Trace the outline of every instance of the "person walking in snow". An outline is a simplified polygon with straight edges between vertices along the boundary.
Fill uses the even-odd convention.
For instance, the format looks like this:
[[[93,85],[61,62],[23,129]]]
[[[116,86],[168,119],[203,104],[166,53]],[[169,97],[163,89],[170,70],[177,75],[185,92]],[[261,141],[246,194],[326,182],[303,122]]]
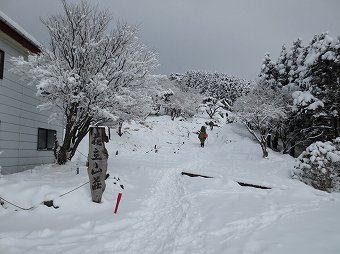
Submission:
[[[204,147],[204,143],[208,136],[207,132],[206,131],[206,127],[204,126],[202,126],[198,134],[198,137],[201,143],[201,147]]]

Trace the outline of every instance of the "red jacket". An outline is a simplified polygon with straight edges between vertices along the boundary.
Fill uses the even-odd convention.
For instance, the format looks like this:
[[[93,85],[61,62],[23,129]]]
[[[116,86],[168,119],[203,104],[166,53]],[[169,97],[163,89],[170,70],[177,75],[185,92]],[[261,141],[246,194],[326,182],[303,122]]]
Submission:
[[[203,140],[206,140],[208,136],[208,135],[205,131],[203,134]],[[199,133],[198,136],[199,139],[201,139],[200,134],[202,133]]]

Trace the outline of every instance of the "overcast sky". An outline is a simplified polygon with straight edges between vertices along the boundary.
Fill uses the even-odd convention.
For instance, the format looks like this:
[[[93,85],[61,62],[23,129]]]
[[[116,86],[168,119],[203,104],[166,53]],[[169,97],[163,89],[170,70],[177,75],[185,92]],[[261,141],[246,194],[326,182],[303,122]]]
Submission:
[[[132,24],[140,24],[140,36],[143,42],[159,53],[160,66],[155,73],[168,74],[172,72],[184,72],[188,70],[195,70],[218,71],[244,78],[253,79],[257,77],[265,53],[270,52],[274,60],[276,60],[283,44],[290,46],[291,42],[299,37],[306,43],[311,40],[313,35],[328,31],[332,37],[340,36],[340,0],[96,0],[89,0],[93,3],[98,3],[100,9],[109,9],[116,20],[124,20]],[[57,0],[0,0],[0,10],[12,19],[43,44],[47,45],[48,39],[48,33],[40,21],[40,17],[44,19],[50,15],[61,11],[61,3]]]

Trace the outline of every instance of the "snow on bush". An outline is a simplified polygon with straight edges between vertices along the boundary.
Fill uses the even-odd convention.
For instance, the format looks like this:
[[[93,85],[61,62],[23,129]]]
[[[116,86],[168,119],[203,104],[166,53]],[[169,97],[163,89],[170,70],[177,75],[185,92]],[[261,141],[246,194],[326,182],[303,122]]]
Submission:
[[[297,162],[294,169],[293,174],[293,178],[296,178],[305,183],[312,186],[317,189],[326,191],[331,192],[336,191],[340,191],[340,137],[339,137],[331,143],[330,141],[324,142],[319,141],[312,144],[297,158]]]

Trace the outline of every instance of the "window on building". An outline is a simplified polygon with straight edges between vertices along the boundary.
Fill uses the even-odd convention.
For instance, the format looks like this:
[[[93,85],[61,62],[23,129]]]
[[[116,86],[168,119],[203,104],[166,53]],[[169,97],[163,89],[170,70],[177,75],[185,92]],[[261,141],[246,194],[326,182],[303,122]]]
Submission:
[[[38,142],[37,149],[40,150],[51,150],[53,149],[56,133],[56,131],[54,130],[39,128],[38,131]]]
[[[0,79],[3,79],[4,67],[4,61],[5,55],[4,51],[0,49]]]

